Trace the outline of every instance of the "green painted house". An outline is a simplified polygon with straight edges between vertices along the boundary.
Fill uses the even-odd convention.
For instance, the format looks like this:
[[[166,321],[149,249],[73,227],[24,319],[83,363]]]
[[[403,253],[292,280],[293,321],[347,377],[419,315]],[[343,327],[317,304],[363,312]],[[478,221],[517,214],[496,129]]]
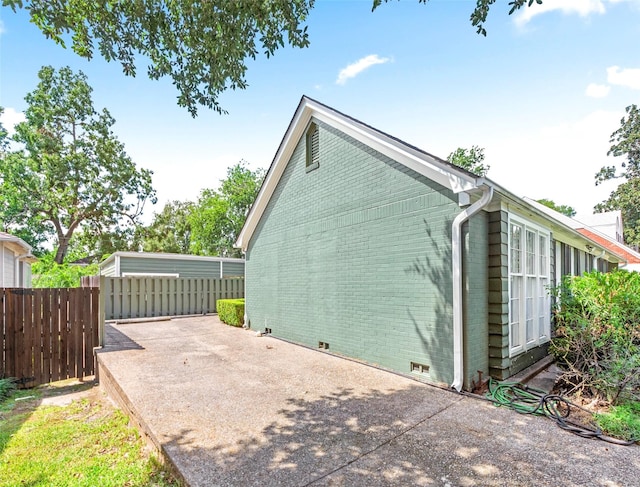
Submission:
[[[503,380],[545,356],[552,331],[549,289],[563,274],[615,267],[621,258],[490,180],[473,174],[309,98],[303,97],[285,134],[237,242],[246,257],[246,321],[251,328],[312,347],[317,347],[431,382],[451,385],[457,389],[470,388],[481,372]]]

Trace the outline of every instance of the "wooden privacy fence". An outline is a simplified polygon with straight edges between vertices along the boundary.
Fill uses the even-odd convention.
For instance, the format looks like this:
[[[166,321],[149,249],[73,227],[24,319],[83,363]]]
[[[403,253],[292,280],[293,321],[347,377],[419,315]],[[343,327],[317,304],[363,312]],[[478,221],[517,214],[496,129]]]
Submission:
[[[221,299],[244,298],[244,278],[209,279],[205,278],[168,278],[134,277],[102,277],[100,281],[100,290],[105,312],[105,320],[112,320],[151,317],[202,314],[213,313],[217,312],[216,301]]]
[[[2,365],[0,375],[6,377],[14,377],[29,386],[42,384],[74,377],[79,378],[95,374],[93,348],[98,346],[99,304],[99,290],[94,288],[50,289],[24,289],[0,288],[0,338]]]

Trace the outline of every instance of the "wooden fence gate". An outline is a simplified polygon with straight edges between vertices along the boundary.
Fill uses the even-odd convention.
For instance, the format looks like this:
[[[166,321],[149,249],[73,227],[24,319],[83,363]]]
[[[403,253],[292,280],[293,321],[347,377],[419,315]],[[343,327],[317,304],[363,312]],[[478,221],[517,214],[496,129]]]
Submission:
[[[41,289],[0,288],[0,348],[2,363],[0,377],[15,377],[28,387],[74,377],[79,378],[95,374],[93,348],[98,346],[99,328],[99,288]]]

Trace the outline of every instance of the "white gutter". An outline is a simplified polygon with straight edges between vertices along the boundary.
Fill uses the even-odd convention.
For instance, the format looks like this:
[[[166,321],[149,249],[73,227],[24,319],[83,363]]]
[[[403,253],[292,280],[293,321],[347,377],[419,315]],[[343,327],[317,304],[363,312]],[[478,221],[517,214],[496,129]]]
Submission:
[[[480,186],[483,192],[482,197],[476,202],[457,215],[452,224],[452,249],[453,283],[453,341],[454,363],[454,381],[452,385],[459,393],[462,389],[463,385],[464,362],[463,347],[463,307],[462,309],[463,295],[462,262],[462,234],[461,229],[464,222],[477,213],[490,203],[493,196],[494,189],[483,182]]]

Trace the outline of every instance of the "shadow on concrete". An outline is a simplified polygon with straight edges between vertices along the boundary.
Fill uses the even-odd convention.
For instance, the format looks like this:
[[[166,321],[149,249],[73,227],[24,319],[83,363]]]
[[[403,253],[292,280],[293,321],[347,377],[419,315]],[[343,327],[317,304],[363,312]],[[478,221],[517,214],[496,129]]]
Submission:
[[[423,404],[410,405],[416,401],[416,390],[402,390],[389,394],[374,390],[364,394],[356,394],[350,389],[342,389],[311,401],[302,398],[289,398],[282,409],[273,413],[273,421],[254,436],[240,437],[235,441],[218,445],[210,449],[195,449],[188,439],[191,432],[182,431],[171,438],[165,445],[166,450],[182,456],[188,450],[189,464],[207,465],[209,473],[193,482],[194,476],[187,474],[186,478],[194,485],[206,485],[210,482],[223,485],[320,485],[337,483],[341,485],[434,485],[439,473],[431,469],[425,457],[430,448],[428,441],[419,448],[424,454],[397,457],[393,452],[400,438],[450,406],[451,402],[429,405],[426,396]],[[182,470],[184,466],[179,458],[177,466]]]
[[[105,326],[105,344],[101,352],[102,353],[111,351],[130,350],[143,350],[144,348],[136,342],[119,330],[112,324],[106,323]]]
[[[418,485],[435,486],[503,486],[556,485],[560,478],[563,485],[624,485],[625,474],[604,469],[593,471],[593,460],[584,448],[572,448],[572,444],[589,441],[567,435],[566,450],[548,450],[540,440],[563,434],[550,425],[540,430],[539,425],[545,419],[515,415],[511,412],[487,406],[475,421],[468,419],[475,414],[465,407],[468,397],[434,404],[429,402],[430,395],[418,394],[423,389],[412,388],[387,394],[377,391],[357,395],[349,389],[342,389],[314,400],[290,398],[283,409],[274,412],[274,420],[258,434],[207,449],[195,447],[188,439],[192,432],[182,431],[174,434],[164,446],[177,460],[177,465],[192,486],[220,485],[257,486],[271,485],[292,486],[329,485],[360,486]],[[531,428],[531,436],[522,433]]]

